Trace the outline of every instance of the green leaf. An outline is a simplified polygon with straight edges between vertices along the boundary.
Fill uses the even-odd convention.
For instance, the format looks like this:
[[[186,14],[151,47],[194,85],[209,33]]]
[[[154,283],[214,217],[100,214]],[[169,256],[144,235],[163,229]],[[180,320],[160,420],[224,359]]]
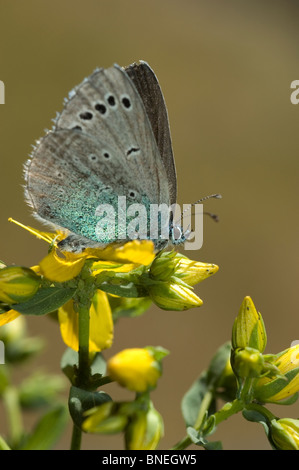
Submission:
[[[85,417],[83,415],[86,411],[96,406],[98,406],[108,401],[112,400],[110,396],[106,393],[101,391],[99,392],[91,392],[72,386],[70,390],[69,401],[69,410],[72,418],[75,424],[80,427]]]
[[[157,362],[161,362],[163,358],[170,354],[170,352],[164,348],[160,346],[155,346],[157,347],[151,346],[146,346],[145,349],[148,349],[146,350],[150,351],[154,358]]]
[[[251,422],[264,423],[268,422],[267,421],[267,419],[263,414],[256,410],[244,409],[242,412],[243,415],[245,419]]]
[[[61,359],[60,365],[63,372],[73,385],[76,385],[76,379],[78,364],[78,352],[77,352],[70,348],[67,348],[63,355]],[[102,376],[106,373],[106,362],[104,358],[100,352],[97,352],[93,358],[91,365],[91,385],[93,389],[97,388],[101,384],[101,380]]]
[[[271,397],[274,397],[278,393],[284,389],[292,379],[294,379],[299,372],[299,367],[297,367],[284,374],[284,378],[278,378],[271,381],[261,386],[256,388],[256,396],[259,401],[264,402],[271,402]],[[296,395],[297,400],[298,395]],[[276,401],[273,402],[277,403]]]
[[[66,303],[73,297],[76,290],[75,288],[48,287],[39,289],[37,293],[29,300],[23,303],[14,305],[13,309],[24,315],[44,315],[48,313],[53,312]]]
[[[204,444],[204,448],[207,450],[223,450],[223,447],[221,441],[216,441],[212,442],[207,442]]]
[[[225,368],[230,357],[231,351],[231,342],[227,342],[221,346],[216,352],[211,361],[207,373],[207,378],[209,385],[213,385],[217,383],[223,372]]]
[[[36,426],[32,434],[26,439],[25,443],[21,446],[20,450],[47,450],[52,448],[55,444],[64,430],[68,420],[68,415],[67,408],[63,405],[59,405],[42,416],[42,417]]]
[[[187,433],[192,442],[196,445],[202,447],[207,450],[222,450],[222,445],[221,441],[218,441],[210,442],[203,438],[197,430],[192,427],[188,427],[187,429]]]
[[[100,284],[99,288],[107,293],[118,296],[123,297],[133,298],[138,297],[144,297],[146,294],[145,289],[140,286],[135,285],[133,282],[121,282],[119,279],[115,279],[114,282],[104,282]]]
[[[105,375],[106,371],[106,361],[103,356],[100,352],[97,352],[95,355],[91,364],[91,374],[94,375],[101,375],[101,376]]]
[[[215,431],[216,427],[216,420],[215,415],[211,415],[205,422],[202,427],[204,428],[204,435],[206,436],[213,433]],[[207,416],[206,417],[207,419]]]
[[[202,443],[202,439],[199,433],[196,429],[191,426],[187,427],[187,434],[193,443],[197,445]]]
[[[110,296],[108,297],[110,305],[112,312],[114,322],[115,321],[122,317],[134,317],[142,315],[150,306],[152,302],[150,298],[148,297],[131,298],[115,297]]]
[[[193,384],[183,397],[181,405],[183,417],[187,426],[195,426],[199,413],[201,404],[204,397],[208,390],[207,371],[204,371],[200,376]]]
[[[60,365],[61,369],[66,376],[70,381],[73,384],[75,384],[76,374],[76,368],[78,364],[78,352],[77,352],[70,348],[67,348],[63,354],[61,360]]]
[[[97,352],[91,364],[91,372],[90,385],[91,385],[90,389],[96,390],[99,387],[103,385],[106,381],[111,382],[110,378],[106,377],[103,379],[104,374],[105,376],[106,370],[106,362],[103,356],[100,352]]]

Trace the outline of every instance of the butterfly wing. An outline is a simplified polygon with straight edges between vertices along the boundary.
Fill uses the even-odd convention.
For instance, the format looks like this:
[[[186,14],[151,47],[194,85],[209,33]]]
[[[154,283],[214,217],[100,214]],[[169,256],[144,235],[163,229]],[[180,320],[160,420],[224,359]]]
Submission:
[[[27,187],[27,198],[37,215],[44,220],[69,230],[76,236],[85,238],[91,242],[99,242],[95,231],[97,220],[97,207],[101,204],[109,203],[117,210],[118,196],[126,196],[129,203],[141,203],[145,205],[165,203],[169,205],[170,199],[166,173],[144,105],[131,79],[120,67],[116,66],[107,69],[98,69],[72,92],[56,122],[54,130],[48,133],[39,143],[27,165],[26,171]],[[107,239],[99,241],[104,244],[114,241],[108,232]],[[85,239],[85,246],[89,246]]]
[[[125,71],[133,81],[142,100],[154,134],[160,154],[167,173],[170,197],[170,204],[176,203],[177,195],[177,181],[175,165],[172,149],[171,137],[167,110],[162,91],[157,78],[154,72],[146,62],[140,61],[139,63],[135,63],[125,67]]]

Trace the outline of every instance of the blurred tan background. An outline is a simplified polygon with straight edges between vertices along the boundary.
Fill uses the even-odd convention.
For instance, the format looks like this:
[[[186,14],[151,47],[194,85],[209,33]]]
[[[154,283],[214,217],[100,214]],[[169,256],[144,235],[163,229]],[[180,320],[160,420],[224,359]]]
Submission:
[[[164,360],[164,374],[151,398],[165,419],[165,436],[160,447],[166,450],[185,434],[180,409],[180,401],[185,391],[206,366],[215,350],[230,337],[232,324],[244,296],[249,294],[264,317],[268,335],[267,352],[277,352],[290,346],[291,341],[299,339],[298,299],[299,259],[298,185],[299,155],[299,107],[290,103],[290,83],[299,77],[299,55],[298,3],[292,1],[182,0],[72,1],[2,0],[0,4],[0,78],[6,85],[5,104],[0,106],[1,206],[0,258],[8,264],[34,265],[46,254],[47,245],[7,221],[10,216],[26,224],[42,228],[32,217],[24,201],[22,167],[35,140],[44,134],[69,91],[98,66],[127,65],[139,59],[148,61],[158,76],[168,107],[178,178],[179,204],[192,202],[205,195],[220,191],[224,199],[210,201],[205,208],[220,214],[220,224],[205,218],[203,249],[185,254],[195,259],[218,264],[221,268],[216,275],[196,287],[196,292],[205,302],[201,308],[183,312],[166,312],[153,307],[141,318],[121,320],[117,326],[113,348],[105,353],[106,358],[124,347],[162,345],[172,353]],[[213,437],[223,440],[224,449],[270,449],[262,428],[237,416],[221,425]],[[28,374],[33,367],[44,367],[53,372],[59,372],[59,363],[64,347],[56,324],[46,317],[29,318],[29,331],[47,338],[47,348],[37,365],[28,364]],[[122,448],[122,439],[117,436],[103,438],[84,436],[83,448],[111,449]],[[281,417],[298,417],[299,403],[289,407],[271,407]],[[115,386],[106,389],[117,399],[133,398],[131,394]],[[56,448],[69,448],[69,431]]]

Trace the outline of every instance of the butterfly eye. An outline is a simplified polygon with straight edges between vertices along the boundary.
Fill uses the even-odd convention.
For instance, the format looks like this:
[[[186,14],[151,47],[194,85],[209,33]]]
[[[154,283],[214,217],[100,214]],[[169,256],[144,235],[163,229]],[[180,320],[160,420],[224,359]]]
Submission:
[[[94,154],[90,154],[88,157],[90,161],[94,162],[98,160],[98,157]]]
[[[73,127],[72,130],[75,130],[82,131],[82,127],[81,127],[77,125]]]

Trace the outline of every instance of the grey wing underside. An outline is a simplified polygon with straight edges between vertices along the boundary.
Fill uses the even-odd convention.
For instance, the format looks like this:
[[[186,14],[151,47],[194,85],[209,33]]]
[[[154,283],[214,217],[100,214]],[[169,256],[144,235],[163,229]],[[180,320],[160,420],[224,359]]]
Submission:
[[[153,131],[162,160],[167,172],[170,197],[170,204],[176,203],[177,197],[177,184],[176,171],[172,148],[171,137],[167,110],[162,91],[157,78],[154,72],[146,62],[140,61],[139,63],[135,63],[125,67],[125,71],[133,81],[142,100]]]
[[[164,203],[169,204],[170,198],[166,171],[142,100],[128,75],[118,65],[107,69],[98,69],[72,92],[61,113],[57,118],[55,127],[38,144],[26,166],[26,195],[37,216],[45,221],[69,230],[75,238],[85,239],[85,246],[92,246],[97,243],[93,231],[96,220],[94,214],[98,203],[115,203],[117,195],[128,196],[133,191],[135,199],[128,202],[144,202],[144,197],[156,204]],[[114,103],[109,104],[110,96],[114,96]],[[103,105],[106,110],[105,115],[101,112]]]

